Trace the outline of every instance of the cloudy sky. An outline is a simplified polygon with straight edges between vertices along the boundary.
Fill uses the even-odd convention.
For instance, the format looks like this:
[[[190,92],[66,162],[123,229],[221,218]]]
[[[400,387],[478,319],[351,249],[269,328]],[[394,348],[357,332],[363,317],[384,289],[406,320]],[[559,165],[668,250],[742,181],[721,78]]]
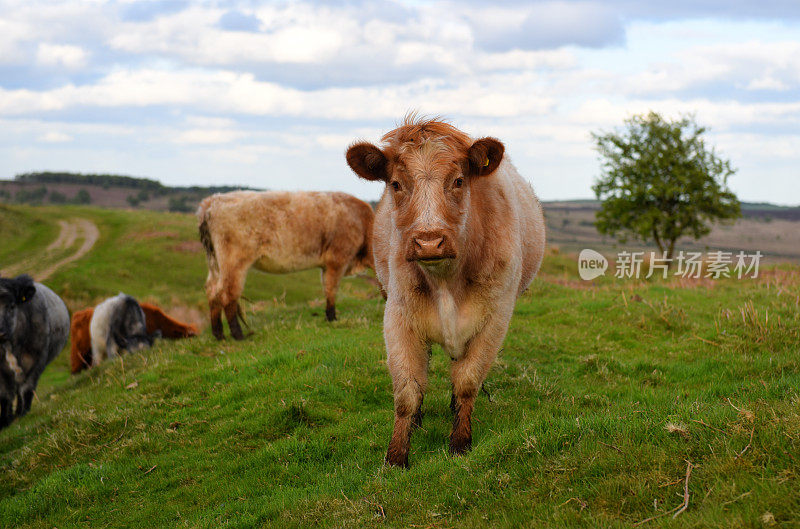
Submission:
[[[288,2],[225,1],[196,3],[180,1],[82,1],[0,0],[0,179],[35,170],[107,172],[155,178],[172,185],[238,184],[275,189],[338,189],[369,199],[379,196],[380,185],[358,181],[345,164],[343,152],[354,139],[377,140],[410,110],[445,116],[472,136],[494,135],[503,140],[514,163],[544,199],[589,198],[598,167],[589,132],[617,128],[627,116],[653,109],[671,117],[693,112],[700,123],[710,126],[709,141],[740,170],[730,183],[743,200],[800,204],[800,3],[796,0],[673,0],[667,3],[618,0],[471,2],[376,1]]]

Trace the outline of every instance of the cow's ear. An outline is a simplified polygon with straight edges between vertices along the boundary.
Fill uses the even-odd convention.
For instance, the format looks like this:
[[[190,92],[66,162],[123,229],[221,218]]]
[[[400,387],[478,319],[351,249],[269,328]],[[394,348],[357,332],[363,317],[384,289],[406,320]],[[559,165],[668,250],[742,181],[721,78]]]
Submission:
[[[27,275],[21,275],[14,279],[14,290],[15,302],[19,304],[27,302],[35,295],[36,291],[35,286],[31,277]]]
[[[367,180],[376,181],[374,180],[388,181],[388,161],[385,155],[379,148],[372,144],[367,142],[359,142],[350,146],[346,153],[346,159],[349,166],[358,176]]]
[[[472,176],[485,176],[494,172],[502,161],[504,153],[504,146],[499,140],[489,137],[476,140],[468,150],[467,156],[469,165],[469,174]]]

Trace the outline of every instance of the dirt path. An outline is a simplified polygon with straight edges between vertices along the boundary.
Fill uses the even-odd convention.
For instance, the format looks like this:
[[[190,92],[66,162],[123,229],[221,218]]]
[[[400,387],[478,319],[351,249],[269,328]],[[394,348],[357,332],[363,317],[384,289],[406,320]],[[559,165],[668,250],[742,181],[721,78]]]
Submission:
[[[99,230],[94,223],[86,219],[79,219],[59,220],[60,232],[57,238],[38,256],[9,266],[0,272],[3,276],[11,276],[21,273],[29,273],[38,281],[43,281],[47,279],[61,267],[83,257],[89,252],[99,238]],[[55,262],[48,265],[42,270],[42,263],[49,263],[57,255],[73,247],[79,238],[84,242],[71,254]]]

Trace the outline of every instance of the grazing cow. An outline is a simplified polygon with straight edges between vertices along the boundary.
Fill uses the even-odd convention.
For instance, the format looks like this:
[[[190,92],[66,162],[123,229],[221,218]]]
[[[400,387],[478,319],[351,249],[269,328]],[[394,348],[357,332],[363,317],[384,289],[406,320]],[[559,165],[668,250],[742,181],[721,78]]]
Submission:
[[[189,324],[181,322],[169,316],[159,307],[153,304],[147,303],[141,303],[140,305],[145,315],[147,331],[148,334],[160,333],[161,338],[175,339],[188,338],[198,335],[198,327],[193,324]]]
[[[93,307],[73,313],[70,331],[71,341],[70,368],[73,375],[82,370],[92,366],[92,354],[90,330],[90,322],[94,311]],[[158,306],[147,303],[141,303],[140,305],[145,316],[147,334],[152,335],[160,333],[162,338],[176,339],[189,337],[197,335],[198,329],[196,325],[183,323],[170,317]]]
[[[395,414],[393,432],[386,458],[387,464],[407,466],[412,426],[418,426],[426,387],[431,343],[439,343],[451,358],[453,427],[449,444],[450,453],[462,454],[472,447],[471,418],[474,402],[507,333],[516,298],[528,287],[540,267],[545,245],[545,226],[541,207],[531,187],[504,156],[504,145],[494,137],[474,140],[451,125],[437,120],[417,120],[413,118],[383,136],[381,148],[366,142],[354,143],[345,154],[349,165],[359,177],[387,184],[376,212],[373,242],[376,275],[387,294],[384,318],[384,334],[387,350],[387,364],[393,381]]]
[[[344,276],[373,266],[370,239],[374,214],[369,204],[347,194],[335,192],[255,192],[242,191],[214,195],[202,201],[197,212],[200,236],[206,251],[209,271],[206,283],[206,292],[209,304],[212,333],[218,339],[224,339],[221,314],[224,309],[232,337],[236,339],[244,338],[239,321],[242,315],[238,300],[242,293],[248,269],[252,266],[269,273],[284,273],[320,267],[326,300],[326,316],[329,321],[336,319],[335,302],[339,281]]]
[[[92,354],[92,365],[98,365],[106,357],[112,358],[118,356],[121,351],[135,352],[151,346],[158,333],[152,335],[147,333],[145,317],[141,307],[135,299],[121,292],[116,296],[105,300],[96,307],[90,321],[90,330]]]
[[[47,287],[34,281],[26,274],[13,279],[0,277],[0,428],[7,426],[15,417],[23,415],[30,410],[33,394],[39,379],[46,366],[59,353],[66,343],[69,329],[69,313],[63,301]]]

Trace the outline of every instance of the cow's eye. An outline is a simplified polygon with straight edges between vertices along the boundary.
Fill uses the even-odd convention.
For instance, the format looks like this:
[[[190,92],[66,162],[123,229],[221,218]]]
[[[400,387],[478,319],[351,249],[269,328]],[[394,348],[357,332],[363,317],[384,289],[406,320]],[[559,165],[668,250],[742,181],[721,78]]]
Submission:
[[[397,181],[392,181],[390,185],[391,185],[394,190],[395,191],[399,191],[401,187],[399,182]]]
[[[463,184],[464,181],[462,177],[458,177],[460,178],[455,179],[454,183],[454,187],[459,188],[460,188],[464,185]]]

